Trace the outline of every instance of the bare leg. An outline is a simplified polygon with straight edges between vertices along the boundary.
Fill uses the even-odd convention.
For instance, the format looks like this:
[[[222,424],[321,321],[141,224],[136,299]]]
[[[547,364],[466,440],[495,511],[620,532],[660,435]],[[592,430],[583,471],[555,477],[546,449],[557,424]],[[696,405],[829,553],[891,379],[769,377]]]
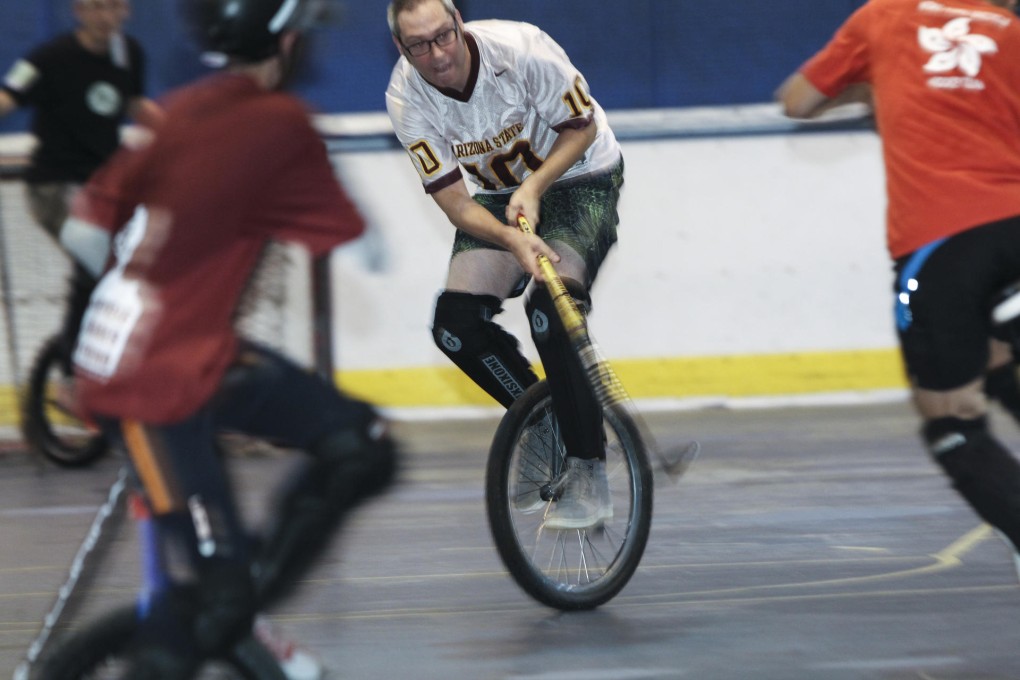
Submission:
[[[511,293],[519,280],[524,276],[524,272],[510,252],[480,248],[457,254],[451,261],[445,289],[483,295],[491,295],[503,300]]]
[[[915,405],[921,416],[927,421],[947,417],[952,417],[966,419],[974,419],[983,417],[987,409],[987,401],[982,390],[983,377],[959,388],[945,391],[926,390],[915,386],[912,391]]]

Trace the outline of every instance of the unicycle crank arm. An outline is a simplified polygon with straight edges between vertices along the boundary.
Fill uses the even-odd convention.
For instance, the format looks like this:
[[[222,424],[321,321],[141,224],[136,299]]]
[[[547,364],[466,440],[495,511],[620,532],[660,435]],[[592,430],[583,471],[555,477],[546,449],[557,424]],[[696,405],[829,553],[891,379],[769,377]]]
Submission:
[[[567,484],[568,478],[568,474],[565,472],[560,474],[557,478],[542,486],[539,492],[540,497],[544,502],[557,501],[561,498]]]

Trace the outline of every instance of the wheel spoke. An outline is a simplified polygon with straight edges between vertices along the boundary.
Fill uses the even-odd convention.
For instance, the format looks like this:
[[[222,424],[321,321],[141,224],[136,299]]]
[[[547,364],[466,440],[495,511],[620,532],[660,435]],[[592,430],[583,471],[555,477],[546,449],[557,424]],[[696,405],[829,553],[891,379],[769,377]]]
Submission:
[[[600,519],[597,526],[574,529],[550,529],[545,523],[557,501],[556,489],[565,466],[565,449],[545,383],[538,383],[510,409],[494,440],[487,485],[490,521],[498,549],[515,580],[539,601],[564,609],[590,608],[606,601],[618,592],[632,575],[643,552],[651,520],[651,471],[637,430],[623,409],[606,408],[603,422],[606,446],[606,468],[613,511]],[[520,502],[530,491],[532,500],[543,486],[547,492],[543,504]]]

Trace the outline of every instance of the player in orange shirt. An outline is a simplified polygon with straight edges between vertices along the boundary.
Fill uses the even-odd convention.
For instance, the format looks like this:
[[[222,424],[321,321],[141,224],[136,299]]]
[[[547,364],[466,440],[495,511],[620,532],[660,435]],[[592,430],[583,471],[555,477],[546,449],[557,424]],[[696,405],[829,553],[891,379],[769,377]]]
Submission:
[[[976,512],[1010,541],[1015,552],[1020,543],[1020,463],[987,429],[985,393],[999,400],[1020,420],[1020,394],[1009,344],[999,339],[988,312],[997,293],[1020,278],[1020,88],[1020,22],[1014,14],[1017,0],[869,0],[838,29],[833,39],[785,82],[777,94],[788,116],[810,119],[835,106],[853,101],[871,100],[882,140],[888,193],[887,242],[895,267],[896,324],[917,410],[924,421],[922,435],[932,455]]]

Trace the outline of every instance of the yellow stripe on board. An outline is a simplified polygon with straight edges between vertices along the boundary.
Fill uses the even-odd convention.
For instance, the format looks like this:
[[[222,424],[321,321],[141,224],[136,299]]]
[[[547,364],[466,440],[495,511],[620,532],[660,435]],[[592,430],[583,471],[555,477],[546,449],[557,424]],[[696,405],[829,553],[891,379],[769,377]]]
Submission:
[[[16,427],[20,421],[20,417],[19,413],[20,409],[18,395],[15,387],[8,385],[0,385],[0,427]]]
[[[833,352],[820,352],[761,355],[615,360],[611,363],[633,399],[688,398],[721,395],[731,397],[794,395],[817,393],[898,389],[906,386],[898,349]],[[442,366],[379,370],[344,371],[338,374],[339,384],[350,392],[384,407],[445,406],[491,406],[494,402],[455,367]]]
[[[800,395],[818,393],[896,389],[906,387],[898,349],[832,352],[812,352],[760,355],[614,360],[613,365],[631,397],[637,399]],[[339,385],[352,393],[384,407],[493,406],[494,402],[457,369],[451,365],[447,366],[370,370],[342,371],[338,373]],[[0,427],[17,425],[17,402],[12,386],[0,386]]]

